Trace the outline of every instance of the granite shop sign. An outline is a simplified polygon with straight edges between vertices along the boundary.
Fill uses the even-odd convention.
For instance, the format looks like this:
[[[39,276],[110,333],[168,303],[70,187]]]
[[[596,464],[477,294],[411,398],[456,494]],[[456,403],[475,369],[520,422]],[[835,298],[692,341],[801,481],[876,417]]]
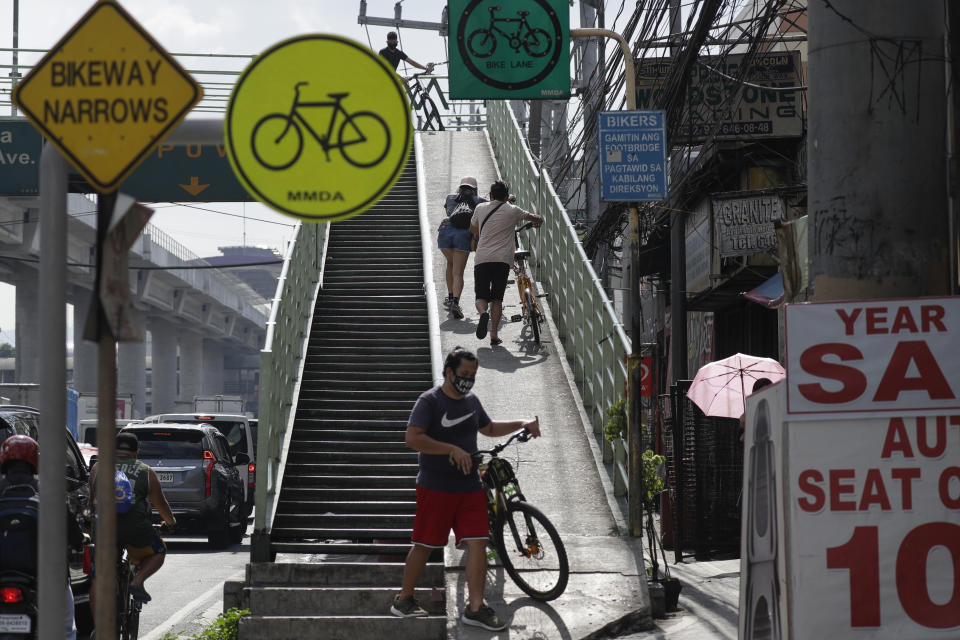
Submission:
[[[715,196],[711,199],[721,257],[761,253],[776,246],[777,242],[774,223],[784,219],[784,205],[779,193],[768,193],[751,195],[741,194]]]

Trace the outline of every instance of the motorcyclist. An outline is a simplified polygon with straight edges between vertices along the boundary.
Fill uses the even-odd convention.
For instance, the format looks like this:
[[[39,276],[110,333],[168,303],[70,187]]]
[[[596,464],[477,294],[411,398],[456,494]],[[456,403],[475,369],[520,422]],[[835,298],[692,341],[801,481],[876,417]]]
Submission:
[[[0,447],[0,498],[11,497],[28,497],[39,494],[39,487],[37,478],[39,445],[33,438],[22,434],[16,434],[7,438]],[[68,574],[66,582],[66,640],[76,640],[76,633],[74,622],[74,601]],[[77,521],[67,509],[67,531],[68,543],[73,549],[83,544],[83,534]]]

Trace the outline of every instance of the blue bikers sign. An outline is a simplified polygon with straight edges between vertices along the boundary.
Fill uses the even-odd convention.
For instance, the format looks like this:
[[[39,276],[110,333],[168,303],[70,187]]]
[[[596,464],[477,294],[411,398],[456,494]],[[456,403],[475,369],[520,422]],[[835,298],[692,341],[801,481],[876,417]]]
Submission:
[[[631,111],[606,111],[598,113],[598,136],[602,199],[609,201],[661,201],[668,198],[665,116],[664,110],[635,110]]]

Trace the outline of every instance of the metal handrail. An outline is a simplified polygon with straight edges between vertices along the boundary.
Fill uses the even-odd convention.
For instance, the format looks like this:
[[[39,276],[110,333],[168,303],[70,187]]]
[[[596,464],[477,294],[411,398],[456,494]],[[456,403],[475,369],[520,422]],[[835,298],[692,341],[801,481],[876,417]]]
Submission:
[[[488,101],[486,111],[489,136],[501,173],[521,206],[532,209],[544,217],[544,222],[531,247],[533,274],[548,293],[549,305],[567,355],[572,361],[573,373],[594,431],[601,434],[605,419],[605,409],[623,398],[627,371],[625,359],[631,351],[630,342],[602,285],[583,249],[575,229],[548,176],[542,174],[530,153],[513,112],[506,101]],[[618,494],[626,493],[626,468],[617,451],[618,464],[614,464],[615,487]],[[604,462],[614,462],[615,446],[603,439]],[[618,442],[616,448],[623,451],[624,443]]]
[[[316,299],[322,285],[329,224],[298,223],[285,257],[268,323],[264,347],[261,352],[255,498],[256,505],[253,535],[251,539],[251,562],[262,562],[271,560],[269,538],[277,505],[277,492],[281,485],[298,397]]]

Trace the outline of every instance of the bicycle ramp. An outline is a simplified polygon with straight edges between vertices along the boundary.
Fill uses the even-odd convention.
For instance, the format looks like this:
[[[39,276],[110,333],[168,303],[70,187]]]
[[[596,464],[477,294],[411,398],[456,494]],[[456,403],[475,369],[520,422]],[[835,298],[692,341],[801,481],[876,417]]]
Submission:
[[[241,601],[253,612],[240,624],[240,638],[366,638],[393,635],[405,638],[440,638],[446,629],[442,562],[429,564],[417,596],[434,615],[414,621],[393,617],[387,611],[400,583],[414,518],[417,457],[404,443],[407,418],[418,395],[432,385],[432,377],[417,191],[416,166],[412,155],[394,188],[367,213],[331,225],[321,293],[316,302],[289,451],[270,539],[271,553],[307,555],[310,563],[260,563],[248,565]]]

